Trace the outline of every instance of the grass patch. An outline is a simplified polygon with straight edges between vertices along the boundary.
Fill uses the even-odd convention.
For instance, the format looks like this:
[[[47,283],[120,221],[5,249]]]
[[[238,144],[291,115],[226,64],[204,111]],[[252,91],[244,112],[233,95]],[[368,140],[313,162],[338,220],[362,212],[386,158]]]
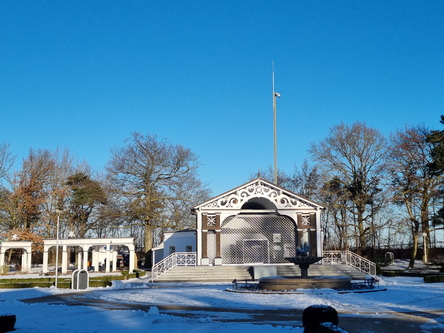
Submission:
[[[30,278],[20,278],[0,279],[0,289],[34,288],[35,287],[48,288],[55,284],[55,278],[51,276],[52,277]],[[103,287],[110,286],[113,280],[125,280],[129,278],[133,278],[140,277],[145,275],[145,271],[137,271],[130,274],[126,274],[110,276],[100,276],[90,277],[89,282],[89,287]],[[58,278],[58,288],[64,288],[68,289],[71,288],[71,278]]]

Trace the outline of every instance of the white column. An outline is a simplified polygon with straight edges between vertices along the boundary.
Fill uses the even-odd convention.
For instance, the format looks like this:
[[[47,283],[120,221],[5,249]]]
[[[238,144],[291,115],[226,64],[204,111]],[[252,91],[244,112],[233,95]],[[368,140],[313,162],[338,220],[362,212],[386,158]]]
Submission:
[[[3,250],[3,248],[0,244],[0,266],[3,266],[4,264],[5,254]]]
[[[85,251],[85,247],[82,248],[83,252],[82,250],[83,256],[83,266],[82,268],[86,270],[88,269],[88,249],[87,247]]]
[[[43,273],[47,273],[48,271],[48,249],[45,245],[44,247],[43,258]]]
[[[82,258],[83,251],[81,251],[80,247],[78,248],[77,257],[78,269],[82,269],[83,267],[83,256]]]
[[[320,210],[317,210],[316,213],[315,217],[316,219],[316,230],[317,236],[316,234],[317,240],[317,251],[316,255],[322,257],[323,257],[323,242],[321,230],[321,217]]]
[[[129,251],[129,271],[130,273],[133,272],[134,268],[138,268],[136,267],[135,266],[136,263],[135,258],[135,252],[134,245],[132,244],[130,245],[128,245]]]
[[[112,246],[113,251],[112,252],[112,260],[113,264],[112,267],[112,271],[117,271],[117,253],[118,255],[117,247]]]
[[[196,232],[196,257],[197,265],[203,265],[202,262],[202,223],[201,212],[197,210],[196,215],[196,227],[197,225]],[[222,217],[221,215],[221,219],[222,221]],[[165,256],[166,255],[162,256],[165,257]]]
[[[110,272],[110,258],[111,260],[110,253],[110,244],[107,244],[106,247],[106,259],[105,272],[108,273]]]
[[[95,270],[95,272],[97,272],[99,271],[99,267],[97,251],[97,246],[94,246],[92,250],[92,266],[94,266]]]
[[[26,251],[22,254],[21,263],[21,272],[30,272],[31,270],[31,264],[30,251],[28,250],[24,250]]]
[[[68,262],[67,247],[68,246],[64,245],[62,247],[62,260],[61,271],[63,274],[67,273],[68,266]]]
[[[131,250],[130,248],[130,255],[129,270],[131,274],[134,269],[134,268],[138,268],[136,266],[136,259],[135,261],[136,255],[133,247]]]

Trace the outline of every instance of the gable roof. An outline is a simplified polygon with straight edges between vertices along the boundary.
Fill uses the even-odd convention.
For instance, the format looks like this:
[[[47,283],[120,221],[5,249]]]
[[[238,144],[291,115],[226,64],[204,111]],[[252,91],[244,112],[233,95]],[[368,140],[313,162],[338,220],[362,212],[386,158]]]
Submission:
[[[325,208],[322,205],[294,193],[261,178],[257,178],[253,180],[193,207],[191,211],[210,209],[240,209],[247,202],[254,198],[263,198],[267,199],[275,205],[277,209],[285,209],[306,208],[310,207],[316,210]]]

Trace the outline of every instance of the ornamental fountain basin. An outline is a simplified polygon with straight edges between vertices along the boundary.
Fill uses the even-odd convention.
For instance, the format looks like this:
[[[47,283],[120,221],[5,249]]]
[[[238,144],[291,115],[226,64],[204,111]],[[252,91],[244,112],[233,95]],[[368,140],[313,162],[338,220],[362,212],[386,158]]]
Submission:
[[[305,278],[300,277],[296,276],[278,276],[276,277],[264,277],[259,280],[259,284],[258,288],[262,290],[279,291],[291,290],[300,289],[323,289],[325,288],[341,290],[350,289],[351,287],[351,280],[349,277],[341,276],[316,276]]]
[[[308,277],[308,269],[310,265],[319,261],[323,258],[321,257],[302,255],[294,257],[289,257],[285,259],[299,266],[301,272],[301,276],[287,276],[265,277],[259,279],[258,289],[276,291],[281,291],[299,289],[321,289],[325,288],[342,290],[351,288],[351,278],[344,276],[318,276]]]

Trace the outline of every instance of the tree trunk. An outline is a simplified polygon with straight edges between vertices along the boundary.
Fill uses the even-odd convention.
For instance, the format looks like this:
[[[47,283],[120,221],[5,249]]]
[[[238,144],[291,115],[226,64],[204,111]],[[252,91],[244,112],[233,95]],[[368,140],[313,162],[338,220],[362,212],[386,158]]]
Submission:
[[[365,256],[366,254],[367,240],[365,227],[364,224],[364,217],[363,219],[364,214],[365,206],[363,207],[358,207],[357,214],[359,238],[359,254]]]
[[[416,256],[417,256],[418,247],[419,235],[419,226],[416,222],[413,227],[412,225],[412,235],[413,245],[411,251],[411,255],[409,264],[409,268],[414,268]]]
[[[145,221],[144,238],[144,251],[147,252],[151,250],[153,246],[153,228],[149,223],[148,221]]]

